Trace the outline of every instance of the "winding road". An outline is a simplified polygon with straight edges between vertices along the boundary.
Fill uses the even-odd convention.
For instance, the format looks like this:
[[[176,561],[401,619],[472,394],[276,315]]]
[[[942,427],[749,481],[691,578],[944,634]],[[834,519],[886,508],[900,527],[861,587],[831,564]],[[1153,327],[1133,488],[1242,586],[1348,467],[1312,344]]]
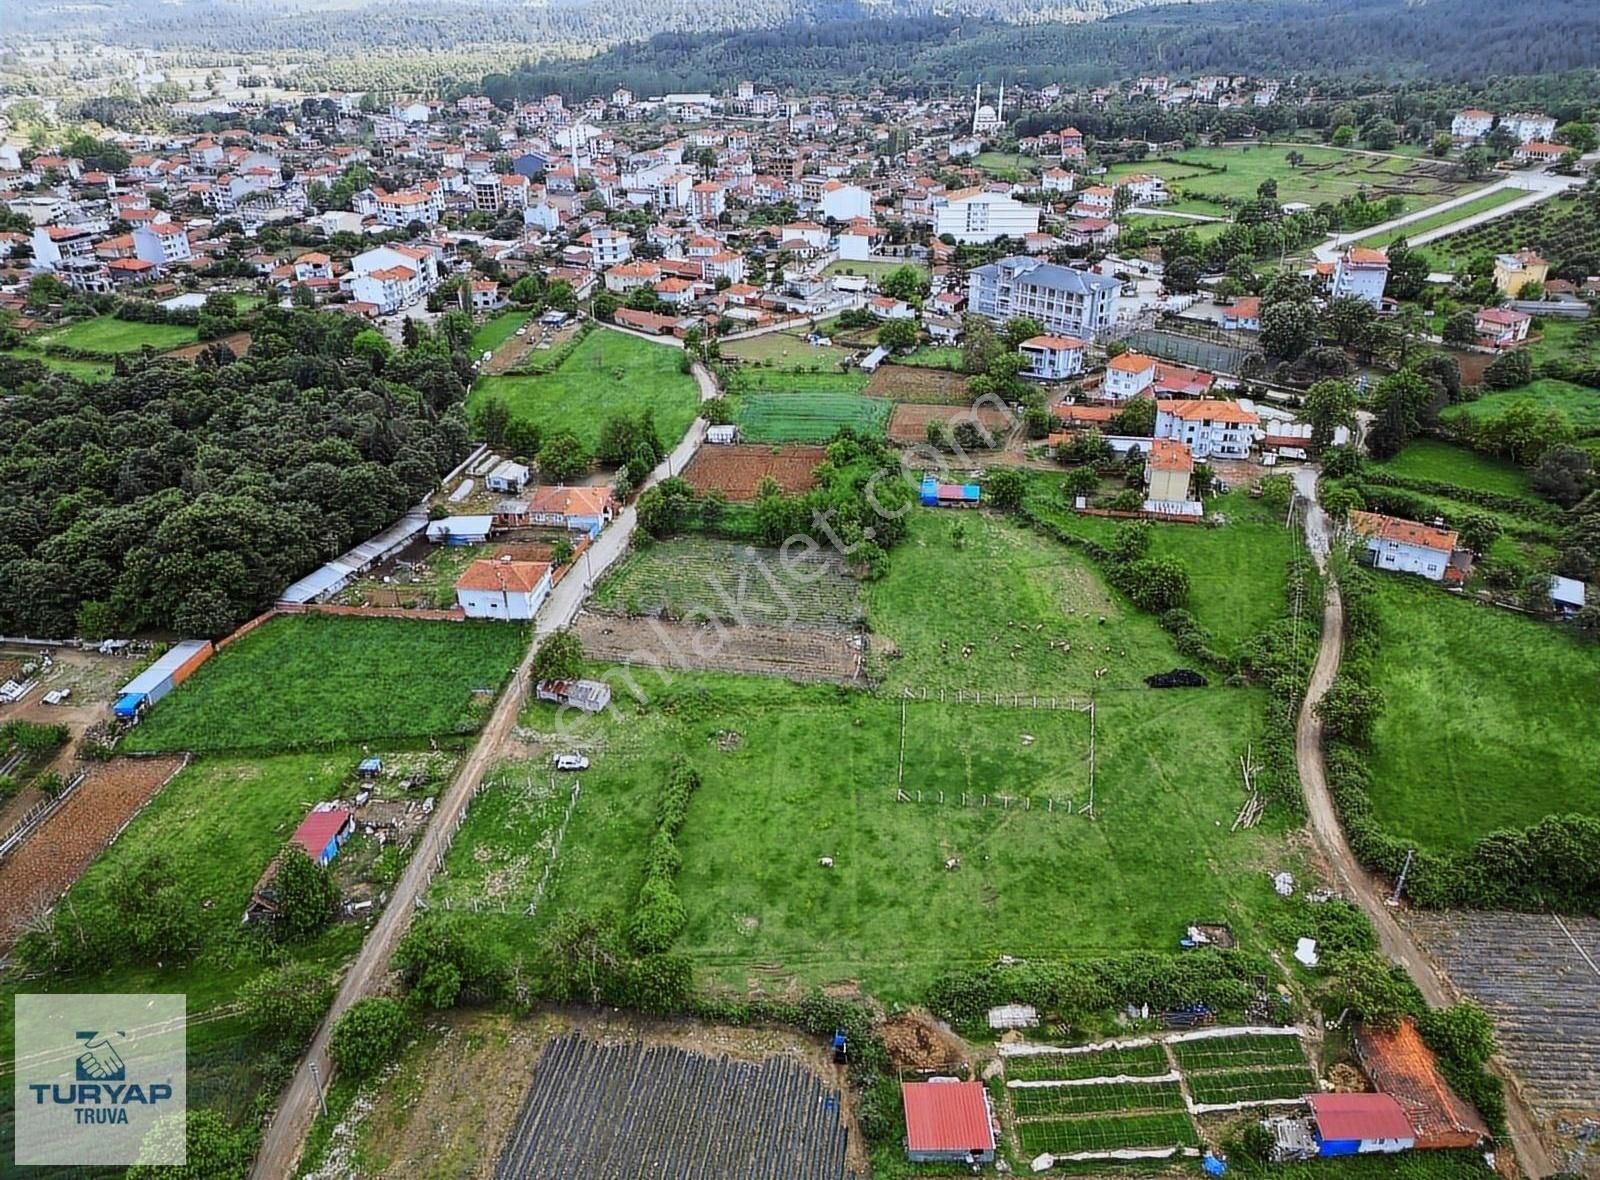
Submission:
[[[349,1006],[375,991],[386,975],[392,955],[409,924],[417,900],[431,878],[432,865],[448,850],[449,842],[485,775],[496,765],[529,695],[532,659],[544,639],[576,617],[595,580],[626,552],[638,519],[635,507],[627,506],[584,554],[582,578],[575,567],[550,593],[535,619],[533,639],[499,698],[475,745],[438,801],[434,813],[387,904],[340,983],[336,996],[286,1089],[266,1131],[251,1171],[251,1180],[284,1180],[294,1173],[319,1106],[319,1081],[325,1088],[335,1071],[329,1052],[332,1031]],[[707,423],[698,417],[680,442],[640,487],[644,488],[682,471],[704,440]],[[702,402],[719,394],[713,375],[697,362],[693,367]]]
[[[1322,726],[1315,709],[1337,677],[1342,655],[1344,615],[1338,584],[1330,577],[1327,582],[1321,643],[1296,725],[1296,761],[1314,842],[1334,874],[1338,887],[1361,906],[1375,926],[1382,954],[1405,968],[1431,1007],[1453,1004],[1457,996],[1448,979],[1426,955],[1388,903],[1385,887],[1358,863],[1345,837],[1328,788],[1322,748]],[[1498,1057],[1490,1065],[1505,1082],[1508,1130],[1518,1163],[1531,1180],[1540,1180],[1557,1172],[1542,1142],[1537,1123],[1517,1087],[1519,1082]],[[1297,491],[1306,500],[1305,531],[1308,546],[1320,570],[1326,574],[1333,538],[1330,520],[1315,499],[1318,469],[1304,466],[1293,473]]]

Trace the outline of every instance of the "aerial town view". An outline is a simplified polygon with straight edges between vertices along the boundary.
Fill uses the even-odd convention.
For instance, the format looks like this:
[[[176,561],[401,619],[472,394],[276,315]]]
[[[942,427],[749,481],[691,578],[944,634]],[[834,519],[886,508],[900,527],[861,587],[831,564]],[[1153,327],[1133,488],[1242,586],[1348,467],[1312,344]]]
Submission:
[[[1033,1176],[1104,1180],[1600,1180],[1600,0],[769,0],[726,8],[677,0],[0,0],[0,1176],[8,1180],[845,1180]]]

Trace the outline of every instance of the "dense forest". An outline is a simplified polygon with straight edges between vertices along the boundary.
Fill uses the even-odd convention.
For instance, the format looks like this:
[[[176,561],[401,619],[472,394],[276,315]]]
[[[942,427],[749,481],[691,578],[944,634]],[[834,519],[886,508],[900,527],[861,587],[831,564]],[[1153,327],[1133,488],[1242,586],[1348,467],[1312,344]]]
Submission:
[[[259,314],[248,356],[234,362],[225,349],[210,350],[199,364],[154,360],[125,361],[108,381],[86,384],[32,362],[0,357],[0,388],[11,394],[0,418],[0,634],[99,636],[152,628],[208,637],[226,633],[272,601],[289,582],[390,523],[424,496],[467,453],[467,427],[461,410],[467,362],[441,338],[395,353],[353,317],[270,309]]]
[[[1548,74],[1600,66],[1600,5],[1590,0],[1537,0],[1511,7],[1494,0],[1441,0],[1416,6],[1397,0],[1219,0],[1208,4],[1163,5],[1096,22],[1013,24],[939,16],[864,19],[711,33],[669,33],[580,60],[533,63],[484,80],[485,92],[503,102],[557,91],[573,99],[607,93],[620,82],[641,94],[724,89],[744,77],[780,89],[889,87],[904,92],[949,93],[981,79],[1033,83],[1107,84],[1141,73],[1360,76],[1483,83],[1499,75]]]

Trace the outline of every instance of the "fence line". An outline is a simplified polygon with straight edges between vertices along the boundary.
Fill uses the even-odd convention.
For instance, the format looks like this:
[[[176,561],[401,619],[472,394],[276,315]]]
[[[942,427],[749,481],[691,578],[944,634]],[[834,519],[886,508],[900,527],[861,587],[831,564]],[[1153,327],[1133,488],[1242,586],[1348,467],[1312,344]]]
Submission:
[[[986,704],[997,707],[1079,711],[1093,713],[1093,698],[1045,697],[1031,693],[1012,693],[986,692],[980,689],[955,689],[953,695],[942,687],[936,690],[926,687],[905,686],[902,690],[902,701],[934,701],[978,706]]]

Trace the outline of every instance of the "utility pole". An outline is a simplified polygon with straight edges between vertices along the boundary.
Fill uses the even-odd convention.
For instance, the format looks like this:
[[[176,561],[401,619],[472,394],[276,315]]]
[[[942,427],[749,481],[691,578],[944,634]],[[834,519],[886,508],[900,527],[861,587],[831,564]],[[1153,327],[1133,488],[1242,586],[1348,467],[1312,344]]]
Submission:
[[[320,1071],[317,1061],[313,1058],[309,1063],[310,1069],[323,1117],[327,1118],[328,1110],[323,1089],[320,1078]]]
[[[1398,906],[1409,870],[1412,864],[1415,848],[1408,850],[1392,896],[1389,900],[1389,906]]]

